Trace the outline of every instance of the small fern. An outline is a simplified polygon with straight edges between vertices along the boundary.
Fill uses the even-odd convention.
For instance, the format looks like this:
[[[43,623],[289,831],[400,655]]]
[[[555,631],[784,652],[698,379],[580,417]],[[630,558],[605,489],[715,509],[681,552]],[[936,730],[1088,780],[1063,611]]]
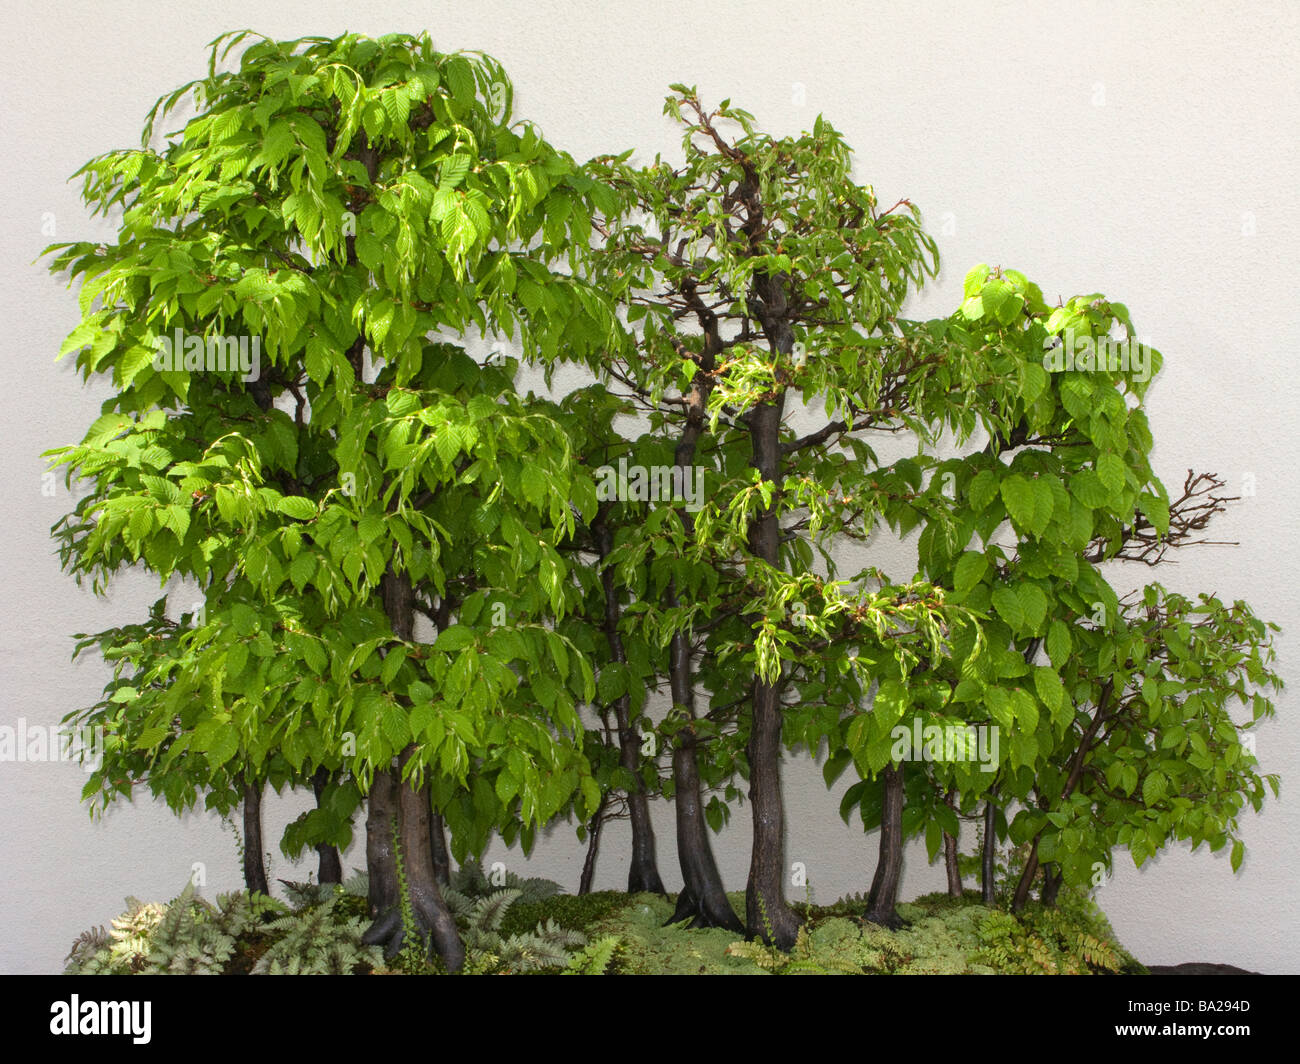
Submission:
[[[268,974],[339,975],[352,974],[362,968],[377,969],[381,966],[382,954],[379,946],[362,946],[363,921],[356,917],[341,918],[336,911],[337,898],[332,898],[323,904],[281,917],[264,928],[267,935],[282,935],[259,959],[250,973],[256,975]]]
[[[573,955],[562,974],[569,975],[602,975],[607,973],[610,969],[621,943],[618,936],[606,935],[589,944]]]

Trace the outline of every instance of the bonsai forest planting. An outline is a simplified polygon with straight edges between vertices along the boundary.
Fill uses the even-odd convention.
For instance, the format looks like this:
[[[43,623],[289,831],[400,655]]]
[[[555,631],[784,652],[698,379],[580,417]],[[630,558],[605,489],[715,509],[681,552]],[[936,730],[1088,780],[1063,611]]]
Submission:
[[[68,713],[67,726],[101,737],[82,797],[93,814],[135,795],[236,820],[247,890],[209,900],[190,883],[171,902],[129,900],[123,916],[80,937],[66,962],[72,972],[1140,972],[1090,895],[1120,855],[1140,864],[1177,841],[1243,856],[1238,818],[1279,787],[1255,759],[1252,727],[1274,714],[1273,632],[1242,600],[1167,590],[1150,570],[1213,538],[1212,520],[1234,501],[1220,475],[1192,467],[1178,484],[1156,478],[1145,399],[1164,357],[1142,342],[1125,305],[1097,292],[1055,299],[1011,266],[975,265],[951,314],[913,321],[904,308],[940,265],[918,207],[854,180],[851,149],[826,116],[797,136],[773,136],[742,108],[673,84],[663,110],[682,138],[671,162],[626,144],[580,163],[515,112],[508,72],[483,53],[440,53],[425,34],[274,40],[244,31],[215,41],[205,75],[158,100],[137,146],[84,164],[84,202],[116,235],[47,248],[47,266],[78,291],[80,317],[60,351],[112,392],[78,443],[47,452],[78,500],[52,531],[63,570],[99,595],[128,569],[156,575],[163,594],[145,615],[74,640],[111,667],[101,700]],[[816,759],[847,823],[861,824],[861,890],[830,904],[793,865],[781,773],[791,758]],[[489,841],[528,854],[575,831],[586,853],[580,881],[561,887],[485,866]],[[946,873],[947,891],[912,900],[903,881],[904,845],[918,837]],[[314,801],[278,838],[263,833],[262,798],[292,789]],[[276,843],[288,858],[311,858],[309,881],[274,885],[264,856]],[[718,838],[749,847],[748,879],[728,883],[714,855]],[[915,565],[884,572],[881,543],[909,543]],[[626,891],[593,891],[597,868],[626,865]],[[650,815],[675,832],[675,860],[665,863]]]

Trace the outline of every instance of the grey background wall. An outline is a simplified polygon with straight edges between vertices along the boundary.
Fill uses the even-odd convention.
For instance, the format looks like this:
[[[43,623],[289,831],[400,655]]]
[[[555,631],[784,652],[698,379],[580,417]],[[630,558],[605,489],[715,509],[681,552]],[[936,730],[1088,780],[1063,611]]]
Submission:
[[[1189,552],[1159,577],[1177,590],[1243,598],[1286,630],[1279,643],[1283,678],[1297,681],[1297,377],[1300,217],[1297,205],[1300,5],[1292,3],[814,3],[570,3],[258,1],[216,4],[134,2],[3,5],[9,58],[0,74],[3,381],[0,451],[6,549],[0,557],[0,725],[46,725],[95,700],[106,673],[96,661],[69,665],[70,634],[129,620],[159,593],[152,581],[131,573],[100,601],[59,574],[47,530],[73,503],[67,493],[42,494],[40,450],[78,440],[105,394],[52,358],[76,318],[76,298],[32,261],[46,243],[108,232],[86,218],[68,176],[91,154],[136,143],[144,114],[157,96],[203,71],[205,43],[227,29],[249,26],[273,36],[428,29],[442,50],[484,49],[503,61],[515,80],[517,109],[577,157],[635,146],[643,158],[675,153],[678,137],[659,110],[670,81],[697,82],[707,100],[730,96],[773,132],[798,132],[824,111],[857,150],[860,176],[888,202],[905,195],[921,206],[946,263],[940,281],[910,309],[919,317],[956,307],[964,271],[981,260],[1024,269],[1050,297],[1100,290],[1129,304],[1142,338],[1165,352],[1166,366],[1149,396],[1159,474],[1175,485],[1189,467],[1218,471],[1238,493],[1253,480],[1255,491],[1222,517],[1217,537],[1241,543]],[[142,798],[92,824],[77,799],[84,777],[75,764],[0,763],[0,972],[54,972],[77,931],[119,913],[123,896],[171,897],[202,861],[209,895],[239,885],[234,837],[210,814],[180,820]],[[1273,973],[1300,971],[1300,902],[1296,890],[1300,732],[1293,696],[1283,694],[1278,719],[1258,733],[1263,769],[1284,774],[1283,798],[1243,821],[1249,856],[1235,878],[1224,854],[1173,848],[1138,872],[1124,855],[1098,896],[1123,942],[1149,964],[1210,959]],[[819,901],[867,887],[875,842],[842,822],[813,762],[794,758],[786,768],[790,860],[804,861]],[[582,853],[568,825],[540,841],[527,868],[576,889]],[[749,831],[743,808],[716,847],[728,886],[744,886]],[[920,846],[909,851],[904,890],[909,897],[943,885]],[[601,860],[598,887],[622,884],[625,824],[613,827]],[[657,809],[661,864],[671,887],[677,878],[669,807]],[[267,803],[268,838],[304,806],[291,797]],[[271,875],[305,879],[310,867],[273,854]],[[488,858],[522,871],[523,856],[495,845]],[[1140,584],[1148,574],[1118,571],[1117,584]],[[344,863],[364,862],[357,845]]]

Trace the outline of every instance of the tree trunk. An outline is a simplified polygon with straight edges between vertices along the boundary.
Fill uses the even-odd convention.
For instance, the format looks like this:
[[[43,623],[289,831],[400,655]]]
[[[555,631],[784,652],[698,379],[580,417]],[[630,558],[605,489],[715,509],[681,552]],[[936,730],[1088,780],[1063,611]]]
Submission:
[[[684,881],[671,922],[690,919],[690,927],[719,927],[744,935],[745,930],[726,896],[710,845],[702,805],[702,790],[698,770],[696,743],[693,729],[685,728],[675,738],[672,761],[675,784],[674,800],[679,858]],[[677,678],[672,676],[675,703],[680,697],[676,690]],[[693,692],[688,702],[679,703],[689,706],[693,718]]]
[[[1052,863],[1045,866],[1044,873],[1044,882],[1041,893],[1040,900],[1045,907],[1054,907],[1063,881],[1063,874],[1058,864]]]
[[[649,803],[641,775],[641,758],[639,737],[630,722],[630,698],[625,694],[614,701],[613,708],[617,725],[621,766],[634,776],[635,784],[627,795],[632,836],[632,851],[628,877],[628,892],[666,893],[657,868],[655,839],[649,809]],[[612,661],[626,665],[626,654],[618,628],[619,604],[612,570],[604,567],[601,574],[605,608],[604,626]],[[613,537],[607,525],[599,522],[595,527],[598,552],[603,564],[612,549]]]
[[[903,927],[903,922],[895,909],[901,879],[903,858],[902,813],[905,800],[904,771],[902,765],[890,764],[882,772],[882,808],[878,863],[868,899],[868,906],[865,917],[868,921],[892,928]]]
[[[369,882],[368,900],[370,917],[374,920],[387,916],[398,905],[399,893],[393,837],[397,813],[396,786],[393,770],[376,771],[368,796],[366,853]]]
[[[1037,835],[1033,840],[1028,858],[1025,867],[1017,884],[1012,903],[1012,912],[1017,913],[1022,912],[1028,900],[1031,888],[1039,867],[1039,862],[1037,853],[1039,840]]]
[[[678,855],[684,883],[671,922],[690,920],[689,927],[721,927],[743,935],[744,929],[727,899],[709,841],[707,824],[704,817],[702,788],[698,768],[697,740],[693,723],[696,718],[693,661],[689,635],[684,632],[674,632],[670,646],[670,685],[673,704],[684,708],[690,722],[674,738],[672,760]],[[708,334],[701,360],[701,372],[694,377],[688,399],[686,427],[675,448],[674,462],[683,477],[690,475],[697,443],[704,425],[717,336],[716,328]],[[666,597],[669,608],[679,605],[676,582],[669,582]],[[682,521],[688,535],[693,531],[693,520],[689,512],[682,513]]]
[[[950,897],[960,899],[963,895],[963,885],[959,866],[958,841],[956,837],[944,831],[943,838],[948,893]],[[949,790],[944,800],[949,808],[956,810],[955,791]]]
[[[429,786],[402,779],[401,770],[418,749],[413,742],[400,753],[399,768],[376,772],[375,786],[379,786],[381,776],[390,776],[397,823],[408,893],[420,937],[436,949],[448,970],[456,973],[463,965],[465,953],[459,932],[439,890],[432,838],[432,806]],[[396,636],[409,642],[414,636],[414,592],[408,576],[389,570],[380,581],[385,611]],[[383,944],[385,957],[391,959],[402,949],[404,935],[400,904],[380,912],[362,938],[365,944]],[[381,825],[368,819],[367,853],[369,858],[374,835]],[[372,869],[371,898],[374,906],[377,886]],[[383,830],[391,833],[391,810]],[[398,892],[394,881],[391,892],[395,898]],[[376,812],[372,787],[372,815]],[[392,860],[394,880],[397,868]]]
[[[440,886],[449,886],[451,866],[450,856],[446,840],[444,817],[437,813],[431,813],[430,822],[430,841],[435,877]]]
[[[746,902],[747,934],[787,950],[794,945],[800,921],[784,900],[784,818],[780,778],[782,716],[779,686],[756,677],[748,751],[753,838]],[[764,481],[780,485],[780,431],[784,402],[783,391],[774,402],[759,406],[746,415],[751,441],[752,463]],[[779,567],[780,522],[774,505],[750,521],[749,538],[751,552],[773,567]],[[788,353],[794,342],[786,324],[772,341],[777,353]]]
[[[243,785],[243,873],[247,891],[270,895],[270,889],[264,862],[261,816],[262,784],[245,781]]]
[[[578,894],[582,895],[589,894],[592,890],[600,837],[604,821],[604,815],[608,802],[608,794],[602,796],[589,827],[589,838],[587,851],[580,879]]]
[[[984,824],[981,859],[981,899],[984,906],[992,907],[996,905],[996,823],[997,809],[991,797],[986,801],[984,813]]]
[[[340,856],[336,847],[325,842],[315,846],[318,856],[318,883],[323,884],[338,884],[342,882],[342,869]],[[327,768],[322,767],[317,770],[312,779],[314,793],[318,808],[320,808],[323,795],[330,781],[330,774]]]

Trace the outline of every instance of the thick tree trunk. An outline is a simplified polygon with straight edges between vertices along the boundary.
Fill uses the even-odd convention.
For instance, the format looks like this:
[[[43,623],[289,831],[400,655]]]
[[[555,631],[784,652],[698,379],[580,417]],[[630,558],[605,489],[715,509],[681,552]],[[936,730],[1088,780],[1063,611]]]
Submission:
[[[676,735],[673,752],[673,765],[678,853],[684,881],[671,922],[690,920],[690,927],[721,927],[743,935],[745,930],[726,896],[710,845],[702,805],[702,790],[698,769],[695,737],[692,730],[684,729]],[[681,703],[693,708],[693,694],[690,701]],[[674,702],[680,697],[674,692]]]
[[[582,895],[589,894],[592,889],[601,833],[604,821],[604,815],[608,802],[608,794],[602,796],[589,828],[588,846],[580,879],[578,894]]]
[[[868,899],[868,906],[865,917],[868,921],[892,928],[902,927],[903,923],[895,909],[901,878],[903,857],[902,814],[905,798],[904,773],[902,765],[890,764],[882,772],[882,807],[878,863]]]
[[[412,742],[401,752],[398,768],[376,772],[375,786],[379,786],[381,775],[390,777],[393,797],[387,798],[395,807],[408,894],[419,934],[438,952],[448,970],[456,973],[463,965],[465,953],[459,933],[439,889],[434,857],[431,796],[428,784],[417,786],[402,778],[401,770],[418,749]],[[385,611],[398,638],[412,640],[414,625],[414,592],[408,576],[390,571],[382,578],[381,587]],[[363,937],[365,944],[382,944],[389,960],[402,949],[404,934],[399,904],[385,912],[381,911]],[[381,829],[377,819],[367,818],[367,852],[369,860],[374,833]],[[375,872],[372,868],[371,897],[373,907],[376,897]],[[391,833],[391,811],[382,829]],[[376,814],[373,788],[371,814]],[[395,881],[390,894],[397,896]],[[382,868],[381,876],[387,875],[387,868]]]
[[[264,851],[261,818],[262,783],[249,783],[246,779],[243,784],[243,873],[247,891],[269,895],[270,891],[263,855]]]
[[[746,900],[747,934],[785,949],[793,947],[800,921],[784,899],[784,817],[780,777],[782,716],[779,685],[755,678],[748,752],[753,836]],[[784,392],[776,400],[753,409],[747,417],[752,452],[751,463],[765,481],[780,485],[780,431],[784,402]],[[780,522],[775,507],[762,512],[749,524],[750,551],[774,568],[779,567]],[[788,353],[794,341],[786,324],[772,341],[778,353]]]
[[[630,721],[630,698],[625,694],[614,702],[613,707],[618,733],[621,766],[633,776],[636,784],[627,795],[632,836],[632,850],[628,878],[628,892],[666,893],[657,866],[655,838],[649,810],[649,803],[641,775],[640,740]],[[619,603],[612,570],[606,568],[601,571],[605,610],[604,626],[612,661],[626,665],[626,654],[618,628],[619,616]],[[607,525],[600,523],[595,528],[598,552],[603,563],[613,548],[613,537]],[[594,845],[599,828],[592,836]]]
[[[981,899],[984,906],[993,907],[996,903],[996,824],[997,808],[991,797],[985,802],[981,863]]]
[[[366,826],[366,853],[369,884],[368,898],[370,915],[373,921],[386,916],[398,905],[399,893],[393,837],[397,813],[396,784],[393,770],[376,771],[369,793]]]
[[[959,864],[958,841],[956,837],[944,831],[943,837],[944,851],[948,893],[950,897],[961,899],[963,893],[963,887]],[[945,797],[945,802],[955,813],[956,809],[955,791],[949,790]]]
[[[318,856],[318,883],[323,884],[338,884],[342,882],[342,869],[340,857],[337,848],[329,844],[323,843],[315,846]],[[312,779],[314,795],[319,809],[326,789],[330,781],[330,772],[323,767],[316,771]]]

